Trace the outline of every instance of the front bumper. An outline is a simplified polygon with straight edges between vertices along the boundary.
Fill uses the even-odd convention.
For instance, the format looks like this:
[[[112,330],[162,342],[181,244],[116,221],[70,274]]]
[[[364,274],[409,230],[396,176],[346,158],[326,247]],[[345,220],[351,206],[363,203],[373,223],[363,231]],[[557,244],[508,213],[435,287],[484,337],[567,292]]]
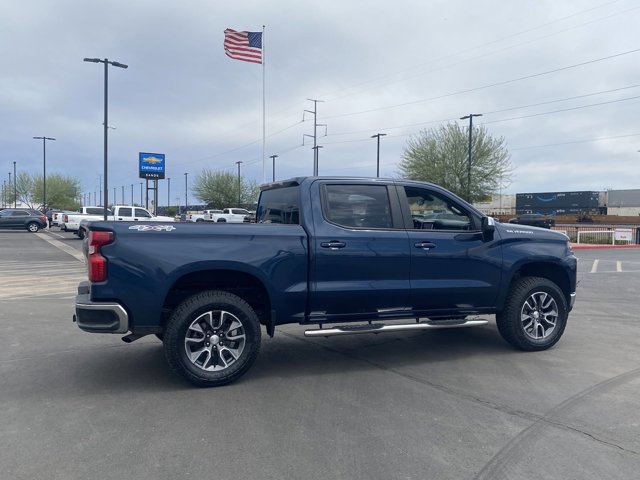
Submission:
[[[123,306],[115,302],[91,302],[89,289],[91,284],[85,281],[80,283],[78,287],[78,294],[75,301],[75,314],[73,318],[81,330],[93,333],[127,333],[129,330],[129,317],[127,312]]]
[[[570,297],[569,310],[570,312],[573,308],[575,302],[576,296],[576,292],[574,292],[570,294]]]

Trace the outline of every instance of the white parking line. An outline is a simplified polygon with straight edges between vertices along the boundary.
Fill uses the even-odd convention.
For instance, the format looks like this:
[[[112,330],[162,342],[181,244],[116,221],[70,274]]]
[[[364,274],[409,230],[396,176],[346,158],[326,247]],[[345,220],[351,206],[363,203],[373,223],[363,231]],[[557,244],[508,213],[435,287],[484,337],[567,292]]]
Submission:
[[[618,272],[622,272],[622,263],[621,261],[617,261],[616,264],[616,271]]]
[[[59,241],[49,237],[48,235],[38,233],[37,235],[41,238],[57,248],[72,256],[84,264],[85,259],[83,254]]]
[[[599,260],[597,259],[595,259],[592,266],[590,273],[595,273],[597,272]]]

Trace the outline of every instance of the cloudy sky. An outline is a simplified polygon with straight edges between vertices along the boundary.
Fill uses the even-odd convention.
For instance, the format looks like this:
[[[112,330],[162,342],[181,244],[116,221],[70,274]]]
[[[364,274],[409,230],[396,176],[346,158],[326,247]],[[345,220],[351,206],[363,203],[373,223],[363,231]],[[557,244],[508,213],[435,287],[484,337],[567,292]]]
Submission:
[[[381,133],[381,175],[394,177],[407,141],[416,134],[472,112],[484,114],[474,122],[484,124],[490,134],[506,139],[515,176],[504,192],[527,192],[640,188],[640,35],[640,3],[636,0],[500,0],[412,0],[242,1],[193,0],[187,1],[3,0],[0,4],[0,178],[7,179],[15,160],[19,171],[42,173],[42,143],[32,136],[56,137],[47,144],[47,172],[77,176],[85,193],[97,192],[103,167],[103,66],[82,61],[84,57],[106,58],[130,65],[128,70],[109,68],[109,149],[109,185],[129,202],[132,183],[139,200],[138,152],[165,153],[172,203],[184,198],[185,171],[190,182],[203,169],[237,172],[237,160],[246,179],[262,183],[262,66],[228,58],[223,52],[224,29],[260,31],[265,24],[266,120],[266,156],[277,154],[276,178],[311,175],[314,161],[310,140],[302,135],[313,133],[312,116],[302,111],[314,109],[309,99],[318,99],[318,122],[328,126],[319,130],[319,174],[375,176],[376,142],[370,135]],[[167,181],[160,185],[160,204],[167,204]],[[271,179],[271,159],[267,161],[267,179]]]

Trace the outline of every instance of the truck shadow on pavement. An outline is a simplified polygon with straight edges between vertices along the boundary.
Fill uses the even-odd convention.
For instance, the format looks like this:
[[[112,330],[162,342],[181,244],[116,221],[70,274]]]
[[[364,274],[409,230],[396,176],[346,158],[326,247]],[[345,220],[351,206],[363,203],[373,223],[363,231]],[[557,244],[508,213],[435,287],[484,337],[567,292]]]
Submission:
[[[475,364],[483,363],[486,359],[520,354],[501,339],[493,325],[487,327],[401,334],[361,335],[326,338],[305,338],[302,330],[276,331],[275,338],[263,337],[261,352],[252,368],[241,378],[234,383],[249,385],[253,382],[264,383],[274,379],[323,376],[408,368],[428,369],[443,364],[458,361]],[[189,388],[194,388],[171,371],[165,359],[161,342],[149,338],[141,343],[101,349],[99,356],[94,350],[75,353],[73,365],[63,366],[66,370],[65,380],[70,388],[88,389],[93,392],[121,390],[147,390],[162,391]]]

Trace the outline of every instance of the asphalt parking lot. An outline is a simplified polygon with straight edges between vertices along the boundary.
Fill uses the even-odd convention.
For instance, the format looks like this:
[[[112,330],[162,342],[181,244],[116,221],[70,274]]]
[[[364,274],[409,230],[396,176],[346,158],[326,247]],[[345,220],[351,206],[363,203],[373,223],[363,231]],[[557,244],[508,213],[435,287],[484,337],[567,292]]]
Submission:
[[[640,249],[580,250],[578,297],[563,339],[551,350],[539,353],[516,352],[501,340],[492,321],[487,327],[445,331],[307,339],[298,325],[277,329],[274,339],[263,336],[263,348],[254,367],[237,383],[217,389],[196,389],[169,372],[159,340],[148,336],[128,346],[117,336],[82,333],[71,321],[76,283],[85,277],[78,237],[52,229],[47,233],[0,232],[0,451],[1,479],[170,479],[181,478],[244,479],[637,479],[640,468],[640,339],[638,287],[640,280]]]

